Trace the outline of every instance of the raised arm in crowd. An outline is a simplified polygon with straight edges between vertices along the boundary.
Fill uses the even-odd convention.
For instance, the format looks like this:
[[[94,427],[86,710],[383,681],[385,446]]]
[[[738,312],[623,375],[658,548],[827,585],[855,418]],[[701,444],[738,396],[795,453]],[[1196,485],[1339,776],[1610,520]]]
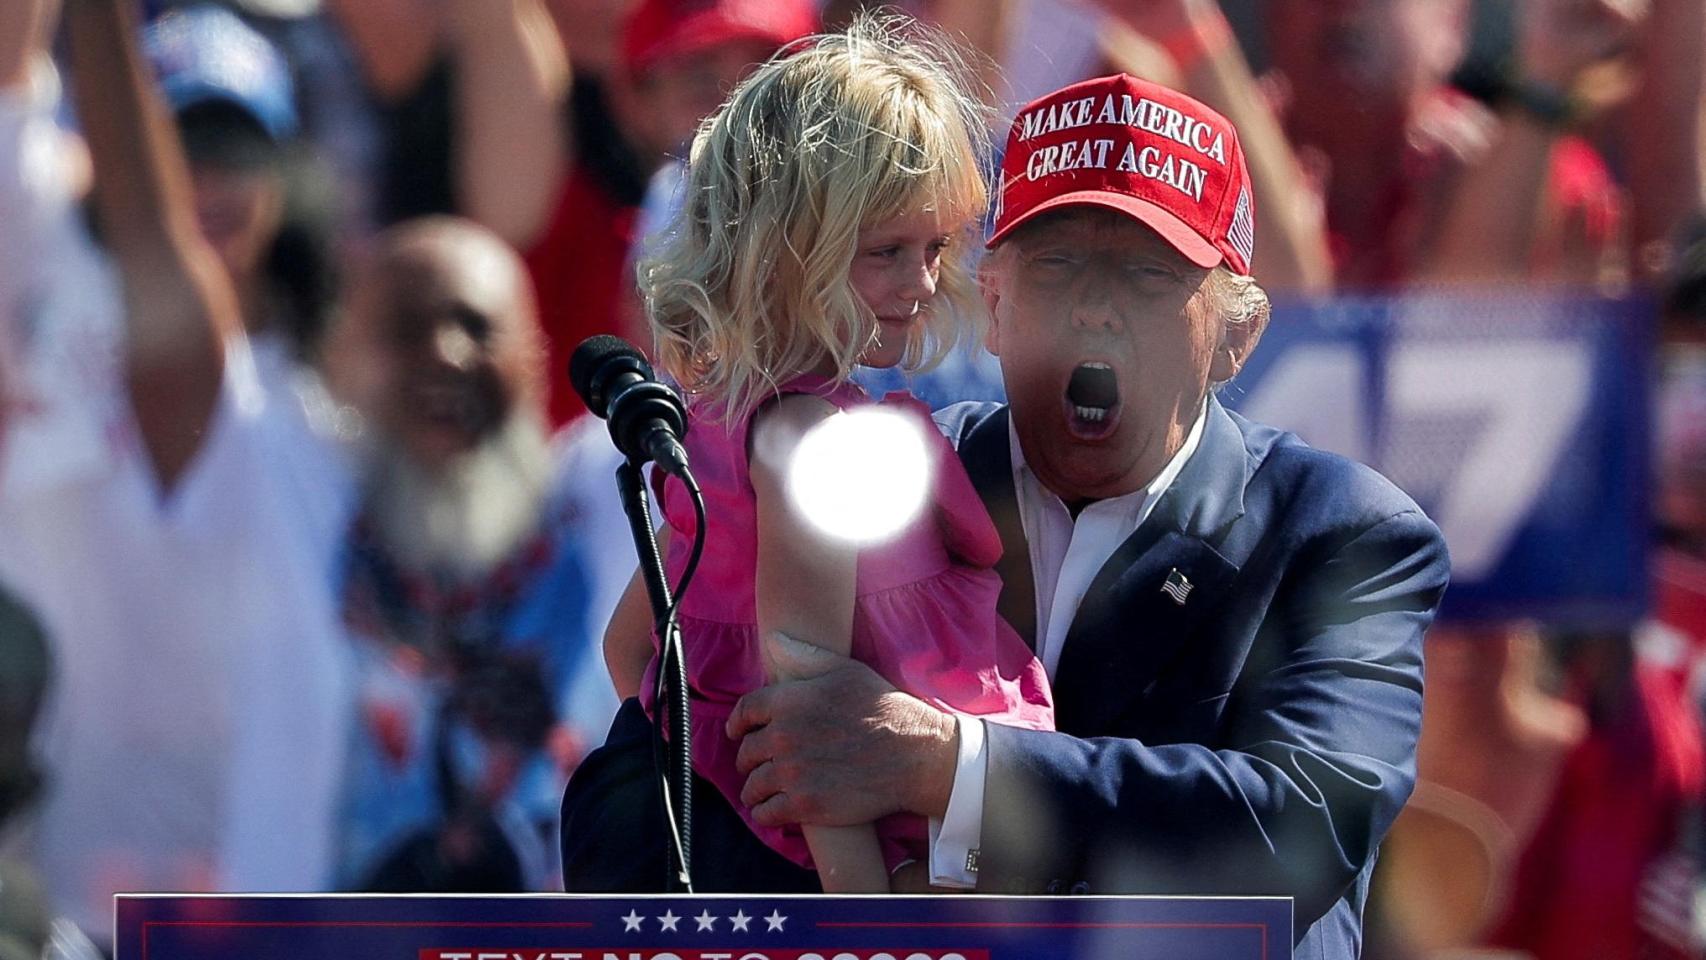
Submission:
[[[442,58],[454,69],[452,166],[457,213],[483,225],[520,250],[530,247],[547,224],[566,164],[574,163],[561,110],[569,88],[569,65],[564,44],[540,0],[333,0],[329,7],[355,48],[369,85],[381,101],[397,101],[412,95]]]
[[[200,448],[219,396],[226,339],[242,331],[239,307],[229,278],[196,227],[187,163],[167,107],[151,83],[134,40],[138,27],[135,4],[122,0],[67,0],[65,11],[71,42],[71,65],[79,115],[95,168],[95,208],[101,231],[122,279],[126,333],[124,367],[137,423],[162,488],[171,488]]]
[[[1256,226],[1256,248],[1262,253],[1256,276],[1275,296],[1308,296],[1329,294],[1333,287],[1333,269],[1320,202],[1303,175],[1277,117],[1262,92],[1216,0],[1098,0],[1108,15],[1150,41],[1161,55],[1160,69],[1172,68],[1176,86],[1222,113],[1236,126],[1250,171],[1255,199],[1263,213]],[[1127,47],[1110,44],[1104,50],[1116,67],[1138,75],[1158,69],[1134,60]]]

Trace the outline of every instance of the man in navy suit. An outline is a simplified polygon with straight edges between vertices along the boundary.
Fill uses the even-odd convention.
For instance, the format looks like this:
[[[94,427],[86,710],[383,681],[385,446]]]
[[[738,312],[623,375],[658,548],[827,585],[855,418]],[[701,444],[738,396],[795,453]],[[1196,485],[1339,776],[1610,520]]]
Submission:
[[[855,823],[904,809],[939,821],[930,871],[935,882],[987,891],[1292,895],[1300,957],[1357,955],[1361,909],[1380,841],[1411,792],[1421,711],[1422,639],[1448,580],[1448,559],[1440,533],[1409,498],[1371,470],[1226,412],[1212,395],[1250,356],[1268,316],[1267,298],[1249,276],[1254,214],[1237,134],[1222,117],[1178,93],[1118,75],[1077,84],[1021,109],[1007,145],[985,280],[1010,406],[961,404],[940,414],[1004,536],[1002,614],[1033,642],[1053,681],[1059,732],[1032,732],[937,713],[854,664],[824,659],[819,679],[770,687],[744,699],[731,722],[749,778],[744,795],[761,822]],[[784,656],[815,656],[781,641]]]
[[[932,818],[931,881],[986,892],[1281,895],[1294,897],[1298,957],[1353,957],[1360,951],[1360,915],[1380,841],[1412,790],[1421,710],[1422,638],[1446,585],[1449,564],[1439,532],[1410,499],[1373,471],[1223,410],[1212,390],[1234,376],[1257,344],[1269,314],[1267,297],[1249,276],[1254,214],[1237,135],[1222,117],[1175,92],[1120,75],[1076,84],[1021,109],[1008,141],[984,281],[1010,405],[962,404],[939,413],[1004,537],[1002,613],[1033,645],[1053,680],[1059,732],[1026,731],[942,713],[896,690],[863,665],[778,637],[771,652],[818,676],[768,687],[743,698],[729,724],[748,778],[743,796],[761,823],[852,824],[904,810]],[[730,831],[695,826],[699,889],[797,890],[787,866],[725,839]],[[564,819],[568,875],[583,878],[587,837],[637,834],[573,799]],[[696,824],[734,817],[708,788],[697,793]]]

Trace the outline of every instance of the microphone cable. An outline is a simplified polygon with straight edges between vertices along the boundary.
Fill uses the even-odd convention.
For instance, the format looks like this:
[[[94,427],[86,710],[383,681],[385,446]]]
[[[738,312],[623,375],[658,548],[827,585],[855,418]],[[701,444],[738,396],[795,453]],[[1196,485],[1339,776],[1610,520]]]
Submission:
[[[668,744],[668,757],[663,756],[665,745],[660,738],[654,738],[653,765],[663,783],[661,792],[678,874],[676,880],[686,893],[694,893],[690,871],[691,857],[692,775],[690,707],[685,655],[677,622],[677,612],[699,564],[706,537],[707,511],[702,493],[691,472],[678,476],[687,490],[694,508],[695,532],[687,563],[671,592],[671,600],[661,620],[654,623],[653,628],[659,643],[659,669],[654,680],[653,703],[664,704],[668,677],[675,677],[673,701],[668,706],[675,730],[674,741]],[[673,770],[681,787],[679,797],[672,796],[665,770]],[[677,803],[680,808],[680,820],[676,816]]]

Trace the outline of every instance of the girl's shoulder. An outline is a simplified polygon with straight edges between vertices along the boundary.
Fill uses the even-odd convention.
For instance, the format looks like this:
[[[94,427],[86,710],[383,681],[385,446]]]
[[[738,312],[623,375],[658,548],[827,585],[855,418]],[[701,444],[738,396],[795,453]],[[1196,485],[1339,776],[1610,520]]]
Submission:
[[[824,397],[808,393],[787,393],[774,398],[760,405],[752,415],[749,429],[753,434],[796,431],[803,432],[842,409]]]
[[[874,402],[857,384],[816,375],[803,375],[778,384],[774,391],[745,414],[729,415],[716,399],[697,398],[689,403],[690,427],[687,440],[690,453],[697,447],[708,452],[713,448],[730,451],[725,455],[738,458],[743,474],[747,463],[777,462],[776,458],[789,454],[809,430],[838,412]]]
[[[749,461],[753,472],[766,471],[781,473],[791,461],[793,452],[812,429],[842,409],[827,398],[813,393],[795,392],[782,394],[760,405],[750,418],[747,441]]]
[[[819,375],[810,374],[794,377],[775,386],[775,391],[756,404],[745,417],[739,432],[753,434],[761,430],[767,432],[800,433],[838,411],[872,402],[862,388],[850,381],[839,381]]]

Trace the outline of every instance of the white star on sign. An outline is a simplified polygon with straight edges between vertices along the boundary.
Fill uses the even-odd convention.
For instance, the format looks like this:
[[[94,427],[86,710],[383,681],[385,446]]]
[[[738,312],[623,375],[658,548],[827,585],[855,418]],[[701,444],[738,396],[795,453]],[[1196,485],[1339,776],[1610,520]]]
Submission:
[[[787,918],[779,913],[779,910],[773,909],[772,915],[764,918],[768,926],[766,931],[782,931],[784,922]]]
[[[640,931],[643,919],[636,911],[631,909],[630,914],[620,918],[625,922],[625,928],[624,932],[629,932]]]
[[[716,917],[710,914],[707,908],[699,917],[694,918],[698,924],[698,931],[705,931],[712,930]]]
[[[666,914],[658,918],[662,931],[677,932],[677,923],[680,918],[674,915],[672,910],[666,910]]]
[[[748,932],[748,927],[749,923],[752,918],[745,915],[743,910],[737,910],[737,914],[729,917],[734,932]]]

